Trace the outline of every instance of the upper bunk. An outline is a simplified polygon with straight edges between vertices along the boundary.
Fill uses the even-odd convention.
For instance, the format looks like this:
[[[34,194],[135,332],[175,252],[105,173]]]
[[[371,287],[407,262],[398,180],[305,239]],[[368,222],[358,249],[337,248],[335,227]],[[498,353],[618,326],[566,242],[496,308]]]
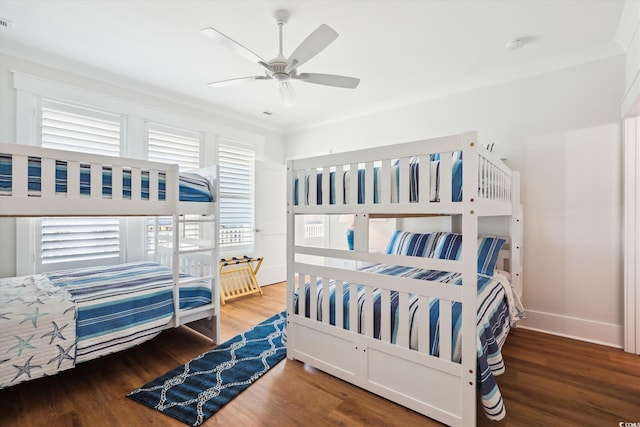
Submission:
[[[288,175],[288,208],[295,214],[367,214],[368,218],[473,214],[477,216],[490,216],[513,215],[520,203],[519,184],[519,174],[510,170],[501,160],[479,144],[475,131],[462,134],[307,158],[290,160],[287,165]],[[357,182],[351,179],[352,171],[357,171]]]
[[[187,173],[179,173],[177,165],[128,158],[99,155],[9,143],[0,143],[0,217],[90,216],[168,216],[176,214],[195,214],[210,215],[215,213],[217,168],[214,166]]]

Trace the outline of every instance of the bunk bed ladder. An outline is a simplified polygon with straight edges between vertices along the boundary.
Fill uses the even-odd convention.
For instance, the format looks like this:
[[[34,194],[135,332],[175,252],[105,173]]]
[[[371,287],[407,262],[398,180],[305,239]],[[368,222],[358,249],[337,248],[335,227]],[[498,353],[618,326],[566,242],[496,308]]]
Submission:
[[[208,337],[218,344],[220,338],[218,325],[219,307],[217,260],[216,252],[217,248],[218,234],[216,223],[216,215],[195,215],[188,217],[184,215],[174,214],[173,219],[172,248],[173,292],[174,314],[174,326],[177,327],[184,324]],[[193,308],[180,309],[180,288],[190,284],[203,281],[208,282],[212,292],[210,303]],[[183,229],[190,224],[198,225],[199,239],[185,237]],[[179,277],[181,272],[194,277],[183,278]]]

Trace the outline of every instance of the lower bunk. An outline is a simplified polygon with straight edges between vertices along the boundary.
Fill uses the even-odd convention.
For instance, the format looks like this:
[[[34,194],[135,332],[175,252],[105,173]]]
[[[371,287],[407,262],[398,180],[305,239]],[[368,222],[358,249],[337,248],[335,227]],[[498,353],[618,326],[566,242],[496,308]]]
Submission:
[[[176,325],[175,319],[173,270],[153,262],[138,262],[111,266],[69,270],[11,278],[0,279],[0,389],[31,379],[53,374],[71,368],[76,364],[131,347],[154,337],[163,330]],[[215,297],[210,281],[194,279],[179,288],[179,310],[199,313],[195,318],[210,324],[208,329],[215,330]],[[187,278],[186,274],[180,273],[181,278]]]
[[[474,339],[465,341],[463,337],[463,273],[446,271],[441,261],[457,259],[454,242],[462,235],[451,233],[416,234],[396,232],[387,249],[388,254],[418,255],[429,258],[438,268],[376,263],[356,270],[339,269],[318,265],[296,263],[296,274],[288,314],[286,337],[289,358],[299,360],[449,425],[467,425],[460,414],[465,413],[463,393],[478,393],[483,411],[490,420],[501,420],[506,413],[496,379],[505,369],[501,349],[511,328],[525,314],[518,295],[514,290],[509,272],[496,268],[497,258],[509,256],[501,247],[505,240],[492,237],[478,238],[478,269],[475,301],[466,300],[476,310]],[[475,366],[475,370],[466,372],[462,364],[464,342],[475,345],[475,362],[465,366]],[[475,419],[475,408],[470,416]]]

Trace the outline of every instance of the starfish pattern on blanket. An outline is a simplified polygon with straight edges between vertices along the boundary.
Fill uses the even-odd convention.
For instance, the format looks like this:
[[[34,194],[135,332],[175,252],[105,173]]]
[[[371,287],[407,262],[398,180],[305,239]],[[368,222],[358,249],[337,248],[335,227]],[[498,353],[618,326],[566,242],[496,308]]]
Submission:
[[[34,349],[36,348],[29,343],[34,336],[35,335],[30,335],[32,336],[27,339],[22,339],[24,338],[17,336],[13,336],[18,340],[18,344],[8,349],[7,352],[8,353],[14,349],[18,349],[18,356],[21,356],[24,349]]]
[[[35,328],[37,328],[37,324],[38,318],[50,314],[48,313],[40,313],[39,309],[40,308],[36,306],[34,312],[32,313],[23,313],[19,315],[26,316],[25,319],[20,322],[20,325],[28,320],[31,320],[34,327]]]
[[[75,343],[65,349],[59,345],[55,345],[58,347],[59,354],[55,357],[50,360],[47,364],[51,364],[52,362],[57,360],[58,361],[57,368],[59,369],[61,365],[65,359],[73,361],[74,357],[69,354],[71,350],[75,345]]]
[[[41,336],[43,337],[40,338],[44,338],[46,336],[51,336],[51,338],[49,344],[51,345],[53,342],[55,338],[59,338],[63,340],[67,340],[66,339],[62,334],[62,330],[64,330],[68,325],[69,324],[64,325],[61,329],[56,323],[57,322],[52,321],[53,326],[53,330]]]
[[[18,373],[16,375],[12,380],[12,382],[19,378],[22,374],[26,374],[30,379],[31,377],[31,368],[41,368],[41,366],[39,365],[30,365],[31,361],[34,356],[32,355],[25,363],[23,366],[16,365],[12,365],[17,369],[18,369]]]

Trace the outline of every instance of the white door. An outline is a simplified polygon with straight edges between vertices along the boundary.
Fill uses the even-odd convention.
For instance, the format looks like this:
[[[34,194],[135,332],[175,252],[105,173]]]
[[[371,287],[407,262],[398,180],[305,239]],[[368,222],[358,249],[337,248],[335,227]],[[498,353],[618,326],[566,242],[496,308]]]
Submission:
[[[257,277],[260,285],[265,285],[286,281],[286,168],[284,164],[264,161],[256,161],[255,176],[256,181],[255,210],[255,256],[263,256],[264,260]]]

